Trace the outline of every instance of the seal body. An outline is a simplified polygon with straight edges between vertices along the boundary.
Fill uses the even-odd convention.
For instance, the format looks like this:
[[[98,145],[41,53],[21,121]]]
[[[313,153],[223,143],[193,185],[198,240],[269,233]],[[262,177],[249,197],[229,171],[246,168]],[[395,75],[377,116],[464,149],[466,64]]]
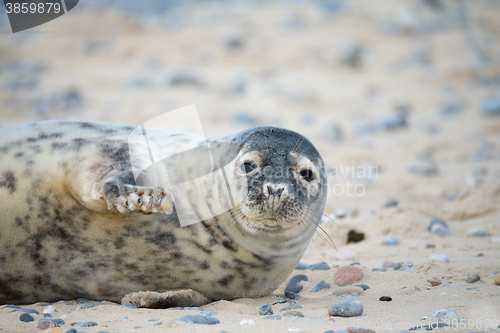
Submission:
[[[262,296],[271,292],[288,276],[302,256],[319,223],[326,199],[325,177],[322,159],[310,142],[295,132],[273,127],[256,127],[234,135],[210,138],[194,145],[200,147],[208,142],[211,149],[212,166],[218,163],[226,170],[223,176],[227,188],[192,174],[201,161],[191,160],[181,169],[171,170],[180,158],[171,160],[152,171],[143,166],[147,151],[131,154],[130,135],[137,127],[119,124],[69,121],[45,121],[0,129],[0,303],[28,303],[85,297],[119,302],[126,294],[143,291],[193,290],[209,300]],[[191,134],[152,129],[148,135],[150,143],[156,149],[171,149],[199,139]],[[176,205],[200,218],[198,222],[183,226]],[[177,193],[186,194],[177,201],[170,189],[176,183]],[[227,191],[237,200],[227,209]],[[137,177],[133,169],[146,170]],[[191,182],[189,186],[181,185],[188,177]],[[163,173],[170,173],[166,181]]]

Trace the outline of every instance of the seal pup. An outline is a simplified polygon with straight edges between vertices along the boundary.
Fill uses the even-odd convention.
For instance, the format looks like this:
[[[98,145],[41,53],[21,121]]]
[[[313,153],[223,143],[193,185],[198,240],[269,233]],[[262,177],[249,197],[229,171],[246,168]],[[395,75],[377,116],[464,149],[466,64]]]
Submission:
[[[122,124],[72,121],[44,121],[0,129],[0,303],[26,304],[41,301],[50,302],[81,297],[133,304],[142,307],[198,306],[216,300],[263,296],[273,291],[292,271],[302,256],[320,222],[326,199],[326,181],[323,161],[315,147],[300,134],[276,127],[255,127],[233,135],[207,138],[205,142],[195,143],[195,147],[210,146],[211,165],[223,167],[227,190],[221,182],[210,183],[206,177],[192,178],[198,165],[204,164],[194,157],[184,169],[167,170],[180,160],[174,158],[156,168],[144,168],[145,155],[131,153],[130,135],[136,127]],[[168,150],[196,140],[192,134],[150,129],[148,137],[152,148]],[[172,187],[185,198],[178,203],[184,210],[202,218],[208,210],[213,216],[182,227],[175,196],[171,192]],[[229,190],[238,201],[228,210],[224,210]],[[144,170],[137,179],[135,169]]]

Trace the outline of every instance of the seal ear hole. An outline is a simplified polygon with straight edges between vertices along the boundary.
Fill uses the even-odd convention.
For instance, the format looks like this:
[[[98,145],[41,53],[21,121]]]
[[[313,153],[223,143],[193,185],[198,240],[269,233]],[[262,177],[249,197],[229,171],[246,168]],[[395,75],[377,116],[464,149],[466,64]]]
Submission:
[[[303,179],[309,182],[313,181],[315,178],[313,171],[310,169],[303,169],[300,171],[300,175],[304,178]]]
[[[256,163],[254,161],[246,160],[248,161],[244,161],[241,165],[241,169],[244,173],[248,174],[254,171],[258,167]]]

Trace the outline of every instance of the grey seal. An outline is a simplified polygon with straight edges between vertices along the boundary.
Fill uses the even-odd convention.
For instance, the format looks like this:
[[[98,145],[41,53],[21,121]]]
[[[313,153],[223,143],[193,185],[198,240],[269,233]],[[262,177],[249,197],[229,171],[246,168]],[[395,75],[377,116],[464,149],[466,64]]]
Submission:
[[[43,301],[49,302],[80,297],[128,303],[143,307],[198,306],[215,300],[265,296],[277,288],[287,277],[299,261],[320,223],[327,193],[324,163],[319,153],[309,140],[295,132],[275,127],[254,127],[233,135],[206,138],[206,142],[195,142],[196,148],[208,144],[212,166],[223,168],[224,183],[195,177],[197,166],[204,164],[196,154],[182,171],[173,167],[181,158],[175,158],[153,170],[144,166],[145,155],[131,153],[130,136],[136,126],[108,123],[72,121],[43,121],[0,129],[0,303],[22,304]],[[191,134],[152,129],[148,135],[151,146],[158,150],[178,149],[199,139]],[[199,218],[199,222],[182,226],[179,213],[181,208]],[[228,190],[238,200],[225,210]],[[143,170],[137,179],[134,169]],[[163,172],[170,174],[166,181]]]

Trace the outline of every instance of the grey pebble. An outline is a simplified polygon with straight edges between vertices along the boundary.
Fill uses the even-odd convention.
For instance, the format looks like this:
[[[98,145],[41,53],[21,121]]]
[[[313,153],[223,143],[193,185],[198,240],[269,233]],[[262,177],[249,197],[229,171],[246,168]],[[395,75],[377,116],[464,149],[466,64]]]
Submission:
[[[295,303],[296,304],[291,304],[280,310],[280,312],[291,310],[297,309],[301,309],[303,307],[301,306],[300,305]]]
[[[481,113],[484,115],[489,116],[496,115],[500,115],[500,96],[492,96],[483,99],[481,105]]]
[[[288,291],[287,290],[284,294],[285,297],[292,300],[300,299],[302,297],[298,294],[293,292]]]
[[[395,266],[395,262],[386,260],[386,261],[383,262],[382,267],[385,268],[391,268]]]
[[[330,270],[331,268],[326,262],[322,262],[320,263],[311,265],[311,268],[309,268],[313,271],[318,270]]]
[[[180,70],[175,72],[169,73],[165,78],[166,85],[173,86],[181,86],[179,85],[187,86],[202,87],[204,84],[200,78],[196,73],[189,71]]]
[[[209,325],[219,324],[220,322],[218,319],[210,316],[196,315],[182,315],[175,320],[179,321],[192,324],[196,324]]]
[[[441,322],[448,320],[460,320],[457,314],[454,310],[446,309],[441,309],[443,310],[438,310],[433,313],[433,317],[436,321]]]
[[[445,236],[454,236],[453,232],[451,232],[446,224],[442,219],[438,218],[432,218],[428,227],[427,226],[427,231],[428,231],[434,234]]]
[[[237,49],[241,49],[244,45],[243,41],[240,37],[234,36],[233,36],[226,38],[226,40],[224,42],[226,48],[235,50]]]
[[[353,262],[348,265],[350,266],[361,265],[361,263],[357,262]]]
[[[476,228],[470,231],[469,232],[470,236],[473,237],[491,237],[491,234],[487,231],[482,229]]]
[[[184,309],[189,310],[200,311],[204,311],[203,310],[202,308],[194,307],[187,307]]]
[[[363,306],[361,302],[357,300],[352,299],[347,301],[331,305],[328,310],[328,314],[331,316],[352,317],[361,315],[363,312]]]
[[[480,280],[480,276],[477,274],[472,274],[471,276],[467,277],[465,281],[468,283],[472,283],[471,284],[476,282]]]
[[[355,286],[362,288],[365,292],[367,289],[371,289],[370,288],[368,285],[364,284],[356,284]]]
[[[472,255],[478,257],[483,257],[484,256],[483,252],[477,252]]]
[[[15,309],[11,311],[10,312],[10,313],[17,312],[21,312],[33,314],[39,314],[39,312],[37,310],[33,309],[26,309],[22,308],[19,308]]]
[[[90,321],[86,321],[84,322],[80,322],[72,323],[71,326],[76,327],[90,327],[97,326],[98,324],[94,322]]]
[[[134,305],[130,304],[127,304],[119,306],[121,308],[136,309],[137,309]]]
[[[67,329],[66,333],[76,333],[78,332],[74,329],[72,328],[68,330]]]
[[[360,295],[357,293],[345,293],[347,294],[342,294],[341,297],[349,297],[356,296],[356,297]]]
[[[406,268],[411,268],[413,267],[413,263],[411,262],[398,262],[393,266],[394,270],[404,270],[406,266]]]
[[[65,324],[64,320],[63,319],[53,318],[40,318],[38,322],[39,324],[43,322],[52,322],[56,324],[61,325],[61,326]]]
[[[332,286],[331,285],[327,283],[325,283],[327,282],[323,280],[319,282],[310,292],[317,292],[321,290],[328,289]]]
[[[388,271],[384,268],[378,267],[376,267],[371,269],[373,270],[371,271],[376,272],[384,272]]]
[[[427,249],[431,248],[435,248],[436,247],[435,244],[428,242],[426,242],[424,247]]]
[[[23,322],[30,322],[34,321],[33,315],[32,317],[29,313],[23,313],[19,316],[19,320]]]
[[[201,314],[205,316],[213,316],[218,314],[218,312],[212,311],[202,311]]]
[[[310,269],[311,266],[303,262],[299,262],[296,267],[295,269],[298,270],[305,270]]]
[[[280,320],[282,319],[280,315],[273,315],[269,316],[263,317],[263,319],[268,320]]]
[[[273,315],[274,313],[272,308],[270,304],[265,304],[259,308],[259,315],[263,316],[268,315]]]
[[[167,310],[184,310],[184,308],[182,307],[170,307],[172,308],[167,308]]]
[[[400,244],[400,242],[398,240],[391,236],[387,236],[384,240],[384,245],[389,246],[396,246]]]
[[[451,116],[456,115],[462,112],[464,108],[464,106],[462,102],[454,102],[452,103],[446,104],[441,110],[441,114],[448,116]]]
[[[397,207],[398,205],[398,201],[396,200],[390,200],[386,202],[382,207],[382,208],[386,208]]]
[[[48,313],[44,313],[43,316],[47,318],[51,318],[52,316],[52,315]]]
[[[95,307],[102,305],[105,305],[105,303],[101,302],[93,302],[91,303],[77,306],[76,309],[76,310],[87,309]]]
[[[426,161],[421,163],[417,164],[410,165],[408,168],[408,172],[412,173],[413,174],[424,176],[430,176],[434,175],[438,173],[437,165],[432,161]]]
[[[76,302],[77,304],[81,304],[85,303],[90,302],[90,300],[86,298],[78,298],[77,300],[76,298]]]
[[[20,307],[20,306],[8,304],[8,305],[3,306],[2,309],[11,308],[15,309],[19,309]]]
[[[299,283],[303,281],[308,281],[308,279],[306,275],[301,274],[293,276],[285,289],[285,293],[288,292],[292,292],[296,293],[300,292],[303,288],[303,286]]]

